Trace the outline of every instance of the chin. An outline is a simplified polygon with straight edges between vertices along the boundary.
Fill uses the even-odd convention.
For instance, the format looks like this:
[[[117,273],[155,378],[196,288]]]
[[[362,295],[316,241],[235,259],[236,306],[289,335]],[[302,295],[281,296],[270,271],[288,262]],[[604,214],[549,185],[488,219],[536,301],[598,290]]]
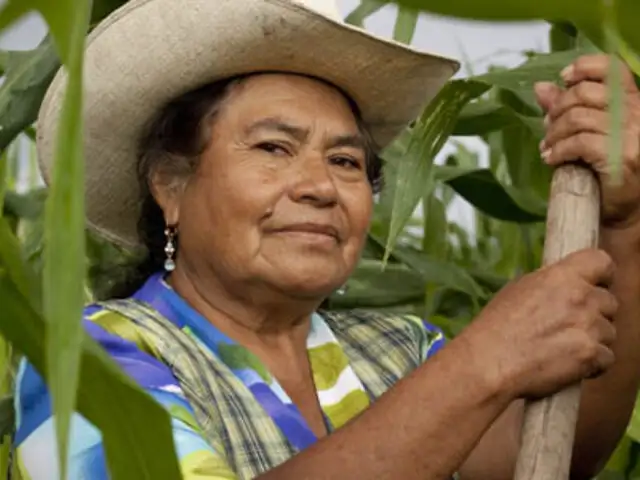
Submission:
[[[310,299],[324,299],[330,295],[344,284],[348,277],[344,272],[333,269],[328,269],[325,264],[325,268],[301,269],[289,270],[278,276],[274,283],[280,290],[292,296]]]

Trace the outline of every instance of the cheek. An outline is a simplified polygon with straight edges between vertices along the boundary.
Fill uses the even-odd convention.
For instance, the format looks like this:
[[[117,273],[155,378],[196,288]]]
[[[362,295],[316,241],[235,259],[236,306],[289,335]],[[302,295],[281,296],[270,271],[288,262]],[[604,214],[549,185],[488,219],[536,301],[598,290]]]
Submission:
[[[228,255],[236,257],[251,253],[259,242],[259,221],[270,208],[270,203],[273,196],[262,178],[252,178],[252,171],[236,175],[231,172],[218,172],[215,176],[211,174],[203,175],[186,190],[181,207],[181,223],[183,218],[188,225],[182,226],[201,243],[199,250],[209,250],[208,254]],[[247,185],[261,186],[247,189]]]
[[[356,191],[352,191],[345,199],[344,203],[349,221],[350,231],[350,242],[357,243],[359,247],[364,243],[370,224],[373,207],[373,198],[370,188],[363,188]]]

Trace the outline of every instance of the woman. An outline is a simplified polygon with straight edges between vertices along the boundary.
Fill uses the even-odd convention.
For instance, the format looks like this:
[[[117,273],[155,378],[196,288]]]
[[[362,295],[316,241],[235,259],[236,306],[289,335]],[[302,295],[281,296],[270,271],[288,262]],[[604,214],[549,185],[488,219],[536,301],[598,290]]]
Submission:
[[[413,119],[456,69],[454,62],[410,50],[339,23],[327,1],[293,3],[283,0],[207,1],[135,0],[108,18],[92,35],[87,48],[86,125],[88,219],[93,228],[123,245],[145,247],[146,257],[128,283],[117,290],[114,300],[86,307],[85,326],[127,373],[169,410],[184,478],[311,478],[442,479],[459,472],[462,479],[507,479],[512,475],[517,452],[523,399],[543,396],[586,378],[585,389],[573,463],[574,478],[587,478],[600,468],[624,431],[638,385],[639,242],[638,135],[638,93],[626,71],[628,112],[625,181],[616,187],[604,182],[603,250],[585,251],[526,276],[504,289],[460,336],[444,347],[441,332],[419,319],[368,312],[326,313],[318,310],[324,299],[346,282],[360,257],[371,216],[372,195],[380,185],[380,165],[376,153]],[[548,117],[543,157],[553,166],[581,156],[606,178],[606,56],[582,57],[564,73],[567,89],[539,84],[536,94]],[[55,439],[45,383],[29,365],[23,365],[18,380],[18,457],[23,473],[33,480],[56,478]],[[73,420],[69,479],[107,479],[100,433],[79,415]],[[59,108],[64,77],[58,75],[45,100],[39,122],[39,151],[46,177],[50,171],[54,119]],[[614,274],[612,263],[627,255]],[[615,314],[619,336],[610,321]]]

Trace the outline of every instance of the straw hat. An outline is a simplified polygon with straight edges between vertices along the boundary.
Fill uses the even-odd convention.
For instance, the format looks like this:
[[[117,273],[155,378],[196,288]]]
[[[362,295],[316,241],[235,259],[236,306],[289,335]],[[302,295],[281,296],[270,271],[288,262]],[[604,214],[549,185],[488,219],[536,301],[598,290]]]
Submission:
[[[410,121],[414,120],[460,66],[455,61],[420,52],[393,41],[383,39],[342,22],[334,0],[131,0],[104,20],[90,35],[87,42],[85,62],[84,132],[86,167],[86,209],[88,224],[112,241],[131,247],[139,245],[136,224],[139,213],[139,192],[135,172],[137,144],[146,123],[168,101],[206,83],[243,73],[273,71],[300,73],[321,78],[342,88],[358,105],[378,144],[385,147]],[[66,84],[66,72],[60,69],[48,90],[39,113],[37,145],[42,172],[47,182],[51,179],[56,128]]]

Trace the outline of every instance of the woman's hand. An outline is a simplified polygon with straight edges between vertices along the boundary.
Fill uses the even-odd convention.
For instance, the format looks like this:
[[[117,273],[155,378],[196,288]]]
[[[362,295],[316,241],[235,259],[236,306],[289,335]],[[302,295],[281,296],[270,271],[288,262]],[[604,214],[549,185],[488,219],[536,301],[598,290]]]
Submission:
[[[611,166],[607,159],[611,118],[609,112],[609,87],[605,84],[610,67],[611,57],[603,54],[582,56],[561,72],[567,89],[563,89],[551,83],[540,83],[535,86],[538,102],[545,111],[546,135],[540,146],[543,159],[547,164],[554,166],[581,159],[588,163],[598,174],[602,189],[602,226],[625,227],[640,223],[640,94],[630,70],[623,65],[624,126],[621,138],[623,162],[621,168],[621,182],[611,177]]]
[[[600,250],[584,250],[573,254],[555,264],[531,273],[512,283],[499,292],[473,323],[460,337],[465,338],[480,369],[495,382],[497,388],[515,398],[532,398],[545,396],[566,386],[604,371],[614,363],[614,355],[610,348],[616,337],[616,331],[610,320],[617,310],[617,300],[605,287],[612,279],[614,266],[608,255]]]

